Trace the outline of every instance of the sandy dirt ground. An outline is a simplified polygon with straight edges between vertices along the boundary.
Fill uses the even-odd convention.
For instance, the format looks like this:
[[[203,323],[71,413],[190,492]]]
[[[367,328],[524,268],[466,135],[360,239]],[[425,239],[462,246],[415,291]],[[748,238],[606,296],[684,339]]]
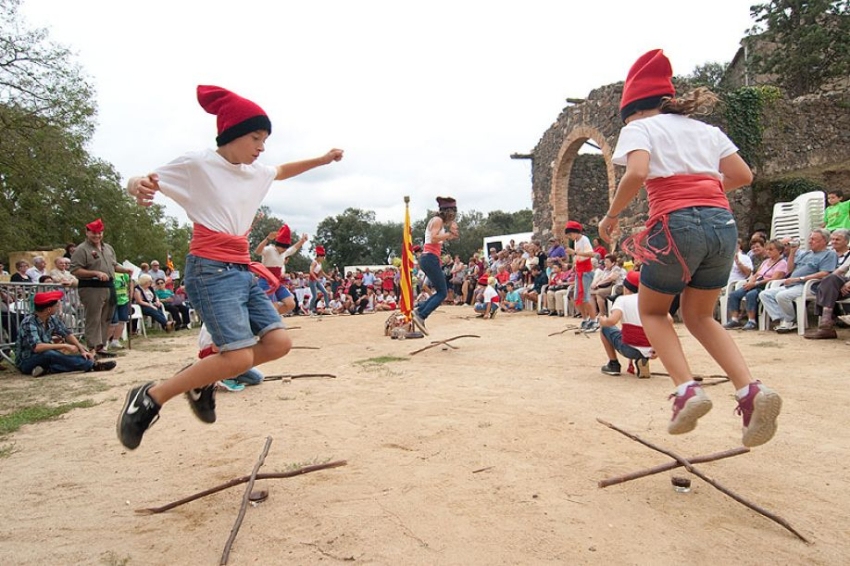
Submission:
[[[846,381],[850,331],[840,330],[840,340],[813,342],[794,335],[736,332],[735,337],[757,375],[785,398],[779,432],[771,443],[734,458],[697,466],[709,477],[785,519],[811,541],[810,545],[694,477],[691,493],[675,493],[668,472],[601,489],[598,480],[666,463],[670,459],[596,422],[598,417],[687,457],[740,447],[740,418],[734,414],[733,387],[727,383],[706,389],[715,406],[692,434],[668,436],[670,378],[609,377],[599,372],[605,360],[597,335],[556,334],[575,320],[526,314],[501,315],[490,322],[473,318],[467,308],[443,307],[429,319],[430,338],[398,341],[383,337],[384,315],[287,319],[296,346],[308,346],[260,369],[267,373],[332,373],[337,377],[271,381],[238,393],[218,394],[218,422],[207,426],[194,418],[182,397],[167,405],[137,451],[124,450],[115,437],[115,422],[129,385],[166,377],[196,356],[195,332],[149,338],[122,354],[115,372],[47,377],[37,381],[0,371],[0,394],[21,404],[92,399],[97,405],[73,410],[54,421],[28,425],[0,440],[15,451],[0,461],[0,555],[2,564],[217,565],[241,504],[244,484],[155,516],[139,516],[133,510],[167,503],[251,472],[268,436],[274,438],[262,472],[280,472],[301,465],[345,459],[348,465],[293,478],[257,481],[256,489],[269,490],[268,500],[248,510],[230,556],[229,564],[720,564],[846,564],[850,546],[850,435],[846,434],[850,404]],[[676,325],[697,375],[721,373],[680,324]],[[458,349],[434,348],[413,356],[409,353],[434,341],[463,334],[480,335],[452,342]]]

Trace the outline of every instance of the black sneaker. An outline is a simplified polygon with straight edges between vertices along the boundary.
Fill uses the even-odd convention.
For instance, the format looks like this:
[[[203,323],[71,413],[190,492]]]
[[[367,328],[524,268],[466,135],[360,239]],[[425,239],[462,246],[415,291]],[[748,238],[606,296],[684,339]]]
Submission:
[[[141,386],[131,388],[127,395],[124,406],[117,422],[117,435],[122,445],[131,450],[138,447],[146,430],[151,427],[158,418],[160,407],[148,394],[148,390],[153,386],[153,381]]]
[[[95,361],[90,371],[98,372],[107,371],[114,369],[117,365],[115,361]]]
[[[602,373],[609,375],[618,376],[621,374],[621,366],[619,362],[614,360],[610,360],[607,364],[601,368]]]
[[[185,395],[189,402],[191,408],[197,418],[206,423],[213,423],[216,421],[215,406],[215,385],[211,384],[202,388],[189,390]]]

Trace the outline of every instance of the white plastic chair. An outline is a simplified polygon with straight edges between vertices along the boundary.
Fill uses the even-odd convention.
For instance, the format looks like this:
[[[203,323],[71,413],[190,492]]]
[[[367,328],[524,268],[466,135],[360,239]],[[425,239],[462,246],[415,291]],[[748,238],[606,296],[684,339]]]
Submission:
[[[795,300],[798,335],[804,335],[808,319],[808,314],[807,305],[808,301],[812,301],[816,300],[816,295],[812,290],[813,285],[818,282],[814,280],[807,280],[804,285],[804,291],[802,295]]]
[[[771,239],[795,238],[800,240],[800,249],[808,250],[808,238],[812,230],[821,226],[824,220],[824,210],[825,194],[821,191],[813,191],[799,196],[791,202],[774,204],[770,235]]]
[[[132,327],[133,321],[137,321],[137,332],[143,335],[147,338],[146,332],[146,328],[143,314],[140,305],[135,304],[131,305],[132,308],[130,320],[130,324]]]
[[[730,293],[741,288],[745,284],[746,280],[740,280],[738,281],[728,283],[723,292],[718,298],[720,314],[720,324],[725,325],[728,321],[728,299]]]
[[[760,306],[758,314],[759,324],[759,330],[764,331],[769,330],[770,320],[766,310],[760,301]],[[771,289],[782,286],[784,279],[777,280],[773,280],[768,282],[765,288],[765,290]]]

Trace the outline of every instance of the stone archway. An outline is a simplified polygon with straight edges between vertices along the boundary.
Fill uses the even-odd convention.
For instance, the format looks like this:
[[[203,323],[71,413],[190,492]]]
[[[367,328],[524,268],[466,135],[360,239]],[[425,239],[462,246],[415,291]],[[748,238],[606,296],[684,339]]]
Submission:
[[[605,211],[616,188],[616,174],[612,159],[613,148],[599,130],[592,126],[584,124],[573,128],[563,141],[554,164],[550,200],[552,225],[550,229],[552,233],[559,234],[563,226],[570,218],[570,200],[579,199],[586,204],[596,213],[590,217],[573,218],[584,224],[593,225],[598,223],[599,218]],[[581,148],[588,140],[593,142],[601,151],[606,173],[606,182],[601,186],[578,186],[570,183],[573,167]]]

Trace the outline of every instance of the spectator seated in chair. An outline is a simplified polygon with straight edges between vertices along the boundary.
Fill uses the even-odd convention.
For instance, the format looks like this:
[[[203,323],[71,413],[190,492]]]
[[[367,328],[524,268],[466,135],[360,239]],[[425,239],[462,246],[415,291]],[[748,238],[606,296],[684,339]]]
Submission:
[[[161,278],[156,280],[156,285],[155,294],[167,312],[171,314],[172,318],[175,323],[175,330],[187,329],[191,323],[190,316],[189,307],[184,303],[183,299],[172,291],[166,288],[166,280]]]
[[[831,234],[824,229],[819,228],[812,231],[809,237],[809,251],[799,251],[799,242],[793,241],[789,242],[790,249],[787,260],[787,270],[791,275],[784,280],[783,286],[764,290],[759,296],[766,313],[772,321],[779,321],[779,325],[776,329],[776,333],[787,333],[797,330],[795,300],[803,294],[806,281],[813,280],[819,281],[834,271],[837,267],[838,257],[834,251],[826,248]]]
[[[787,271],[787,263],[781,253],[785,246],[778,240],[773,240],[766,245],[767,259],[761,262],[758,269],[752,273],[743,286],[731,292],[728,298],[728,309],[730,314],[728,322],[723,326],[728,329],[758,330],[757,318],[759,302],[759,296],[770,281],[784,279]],[[741,323],[741,302],[746,299],[747,313],[747,324]],[[760,243],[754,243],[753,247],[761,247]]]
[[[568,279],[569,273],[563,269],[560,262],[553,262],[551,268],[551,273],[548,286],[546,290],[546,298],[544,306],[544,312],[551,316],[564,316],[564,296],[567,292],[569,288]]]
[[[16,365],[22,373],[38,377],[50,373],[59,373],[77,371],[109,371],[117,365],[114,361],[95,361],[95,355],[86,349],[72,333],[70,333],[58,315],[60,311],[63,292],[57,291],[36,293],[34,297],[34,312],[25,316],[20,324],[16,346]]]
[[[138,283],[134,291],[134,303],[140,306],[144,316],[148,316],[162,327],[167,332],[173,331],[174,326],[174,321],[168,321],[161,307],[162,305],[152,288],[153,280],[151,276],[147,274],[139,275]]]
[[[833,250],[839,255],[839,267],[821,280],[816,290],[816,309],[819,316],[818,328],[808,329],[804,335],[805,339],[836,339],[835,321],[838,302],[850,296],[850,254],[850,230],[839,228],[833,231],[830,238]]]
[[[531,265],[531,273],[532,283],[525,287],[519,290],[521,298],[525,301],[530,301],[533,303],[537,303],[539,296],[543,291],[543,287],[548,285],[548,277],[545,272],[541,269],[540,265],[535,263]]]
[[[640,276],[638,272],[633,271],[628,273],[623,283],[624,293],[616,299],[611,308],[610,316],[601,315],[599,321],[601,328],[600,338],[609,360],[607,364],[601,368],[602,373],[610,375],[621,375],[621,366],[617,356],[617,352],[630,360],[635,360],[639,378],[650,378],[649,359],[655,357],[655,353],[650,344],[644,332],[638,309],[638,295]],[[622,323],[622,330],[617,328],[617,323]]]

